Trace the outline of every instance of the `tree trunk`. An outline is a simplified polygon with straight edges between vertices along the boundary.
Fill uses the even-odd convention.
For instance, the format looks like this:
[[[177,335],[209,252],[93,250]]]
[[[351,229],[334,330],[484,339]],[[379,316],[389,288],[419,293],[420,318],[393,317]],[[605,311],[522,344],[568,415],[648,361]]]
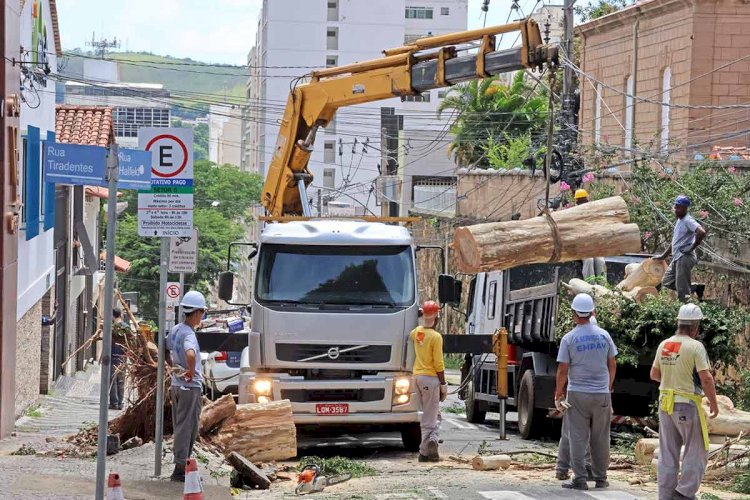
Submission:
[[[562,286],[568,290],[573,295],[581,293],[585,293],[590,295],[594,298],[611,295],[615,293],[619,293],[626,297],[640,304],[646,297],[659,295],[655,287],[637,287],[628,292],[616,291],[611,290],[603,286],[589,283],[583,280],[577,278],[573,278],[567,283],[562,282]]]
[[[235,414],[236,406],[233,395],[227,394],[215,401],[211,402],[203,407],[200,417],[200,434],[203,435],[208,433],[220,423]]]
[[[622,291],[623,295],[631,299],[640,304],[648,297],[654,297],[658,295],[658,292],[656,288],[652,286],[640,286],[632,289],[631,291],[623,292]]]
[[[736,409],[731,399],[725,396],[717,396],[717,400],[719,408],[719,415],[713,419],[708,419],[709,434],[729,436],[733,437],[737,436],[741,433],[746,434],[750,433],[750,413]],[[703,407],[707,414],[709,413],[708,401],[705,397],[703,400]]]
[[[507,455],[501,455],[483,456],[477,455],[472,460],[472,468],[475,470],[485,471],[489,470],[506,469],[510,467],[511,463],[511,457]]]
[[[550,214],[554,223],[544,216],[518,221],[487,223],[456,228],[453,244],[459,270],[468,273],[506,269],[526,264],[553,262],[557,251],[561,262],[616,255],[640,251],[641,239],[637,225],[629,223],[629,213],[625,201],[618,196],[592,202]]]
[[[238,405],[234,415],[225,420],[218,433],[216,441],[221,445],[226,454],[234,451],[249,460],[255,462],[262,461],[283,460],[295,457],[297,453],[296,430],[292,416],[291,403],[287,400],[281,400],[262,404],[258,403]]]
[[[617,288],[627,291],[632,290],[637,287],[654,287],[660,284],[668,266],[664,260],[658,260],[650,258],[645,260],[634,268],[630,272],[625,279],[618,284]]]
[[[637,441],[634,452],[637,463],[641,465],[649,465],[654,458],[656,449],[659,447],[659,438],[644,438]]]

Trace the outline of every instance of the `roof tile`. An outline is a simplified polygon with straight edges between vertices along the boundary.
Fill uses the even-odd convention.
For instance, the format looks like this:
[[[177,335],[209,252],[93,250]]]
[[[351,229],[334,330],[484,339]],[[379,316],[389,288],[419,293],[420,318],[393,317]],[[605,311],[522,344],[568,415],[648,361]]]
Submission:
[[[112,108],[103,106],[63,105],[58,105],[56,111],[56,122],[55,129],[57,142],[99,146],[105,147],[115,140],[112,123]]]

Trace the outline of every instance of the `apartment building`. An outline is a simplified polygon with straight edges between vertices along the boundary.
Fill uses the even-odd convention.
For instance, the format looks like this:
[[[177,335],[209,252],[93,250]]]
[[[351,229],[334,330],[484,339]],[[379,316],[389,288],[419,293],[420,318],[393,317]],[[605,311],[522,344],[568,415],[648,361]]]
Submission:
[[[351,0],[265,0],[259,19],[255,44],[248,56],[250,71],[246,92],[247,102],[243,110],[242,169],[265,173],[271,159],[279,129],[278,122],[283,114],[293,77],[317,68],[338,66],[380,57],[383,49],[400,46],[417,38],[460,31],[467,29],[467,0],[373,0],[368,2]],[[403,132],[396,132],[408,142],[411,130],[416,131],[413,145],[424,147],[444,133],[447,122],[437,118],[436,111],[446,90],[433,90],[422,95],[342,108],[327,128],[318,134],[309,167],[315,178],[311,194],[316,208],[319,191],[321,208],[334,201],[337,207],[360,215],[366,212],[379,213],[375,180],[383,170],[381,109],[390,109],[403,116]],[[448,171],[452,168],[446,153],[445,163],[433,165],[435,171]],[[428,162],[433,158],[425,156],[423,161]]]

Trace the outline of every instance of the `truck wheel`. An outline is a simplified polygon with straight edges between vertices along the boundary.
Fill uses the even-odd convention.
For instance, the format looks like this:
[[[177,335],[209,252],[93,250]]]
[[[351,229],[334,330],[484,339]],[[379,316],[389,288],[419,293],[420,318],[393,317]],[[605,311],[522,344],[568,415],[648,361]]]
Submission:
[[[468,422],[476,424],[481,424],[485,422],[486,415],[486,411],[480,410],[480,402],[475,399],[474,381],[469,381],[466,387],[466,398],[465,400],[466,416]]]
[[[541,435],[541,431],[545,418],[545,412],[535,409],[535,375],[533,370],[526,370],[523,375],[519,387],[517,404],[519,432],[524,439],[530,439]]]
[[[419,422],[404,425],[401,429],[402,442],[406,450],[410,452],[418,452],[421,444],[421,430]]]

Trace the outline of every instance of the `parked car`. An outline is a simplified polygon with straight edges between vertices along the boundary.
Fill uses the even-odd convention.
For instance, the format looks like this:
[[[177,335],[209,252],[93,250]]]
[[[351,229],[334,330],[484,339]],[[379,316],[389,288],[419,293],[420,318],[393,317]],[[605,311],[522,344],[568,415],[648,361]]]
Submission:
[[[204,373],[206,380],[205,386],[208,395],[211,399],[215,399],[224,394],[238,394],[238,388],[239,380],[241,351],[214,351],[207,354],[204,364]],[[248,330],[233,332],[238,335],[243,335],[247,338]]]

